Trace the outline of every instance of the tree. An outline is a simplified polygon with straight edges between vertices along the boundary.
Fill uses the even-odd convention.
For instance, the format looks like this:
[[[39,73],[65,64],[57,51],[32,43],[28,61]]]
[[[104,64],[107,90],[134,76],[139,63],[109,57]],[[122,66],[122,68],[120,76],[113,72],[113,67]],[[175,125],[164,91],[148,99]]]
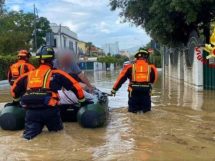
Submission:
[[[117,54],[118,55],[114,55],[115,59],[116,59],[116,63],[120,65],[123,65],[124,62],[129,61],[129,58],[128,57],[123,55]]]
[[[151,35],[152,38],[162,44],[164,44],[172,47],[182,45],[187,43],[189,35],[191,31],[196,30],[200,34],[204,34],[208,41],[209,39],[210,33],[210,22],[215,20],[215,0],[110,0],[110,5],[112,10],[121,9],[120,16],[124,17],[124,21],[130,22],[138,26],[145,28],[146,32]]]
[[[120,65],[122,65],[124,62],[129,60],[129,58],[125,56],[119,55],[113,55],[109,54],[111,55],[101,56],[103,57],[98,57],[98,62],[100,62],[105,63],[109,65],[112,64],[116,64],[116,63]]]
[[[45,38],[46,34],[47,33],[52,32],[51,28],[50,27],[50,23],[47,18],[43,17],[39,17],[36,24],[37,31],[36,29],[37,33],[37,46],[40,47],[41,45],[45,45],[46,42],[44,38]]]
[[[2,15],[4,10],[4,6],[5,0],[0,0],[0,17]]]
[[[28,49],[33,46],[32,45],[34,26],[34,14],[30,13],[24,13],[23,11],[15,12],[17,11],[14,11],[10,12],[5,12],[0,18],[0,53],[3,54],[12,54],[19,50],[23,48]],[[46,33],[51,31],[50,27],[49,22],[46,18],[40,16],[37,20],[37,42],[38,46],[39,46],[45,43],[44,37],[46,36]]]
[[[86,47],[88,51],[88,56],[91,56],[91,48],[93,44],[91,43],[93,42],[87,42],[86,45]]]

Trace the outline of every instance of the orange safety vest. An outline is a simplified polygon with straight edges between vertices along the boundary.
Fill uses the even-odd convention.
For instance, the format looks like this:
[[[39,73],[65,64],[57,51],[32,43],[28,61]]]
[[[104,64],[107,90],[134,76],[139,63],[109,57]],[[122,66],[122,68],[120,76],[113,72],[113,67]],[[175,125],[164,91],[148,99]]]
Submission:
[[[151,68],[149,64],[144,60],[137,60],[132,66],[132,80],[131,80],[132,82],[141,83],[146,82],[150,82],[150,76]]]
[[[23,61],[18,61],[18,62],[12,65],[11,65],[10,69],[12,77],[12,81],[14,81],[20,76],[25,73],[25,68],[24,70],[25,64],[27,62]]]
[[[50,67],[44,66],[40,66],[39,68],[33,71],[29,72],[28,76],[27,89],[27,93],[30,94],[38,95],[38,96],[42,94],[43,93],[51,94],[51,97],[47,105],[52,106],[53,106],[57,105],[59,101],[59,97],[57,92],[55,92],[51,91],[50,87],[50,83],[52,78],[52,69]]]

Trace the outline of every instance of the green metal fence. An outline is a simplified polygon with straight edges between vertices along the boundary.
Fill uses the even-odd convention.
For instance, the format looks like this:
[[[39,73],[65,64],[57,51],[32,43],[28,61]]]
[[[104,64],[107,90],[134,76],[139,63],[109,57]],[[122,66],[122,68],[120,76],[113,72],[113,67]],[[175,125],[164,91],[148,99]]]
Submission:
[[[81,62],[80,64],[79,62],[79,67],[83,70],[94,70],[94,62]]]
[[[208,60],[208,62],[204,64],[203,68],[203,72],[204,80],[203,78],[204,85],[204,89],[209,90],[215,90],[215,62],[214,62],[210,60],[209,62]],[[207,55],[208,55],[205,51],[203,55],[204,57],[205,60]]]

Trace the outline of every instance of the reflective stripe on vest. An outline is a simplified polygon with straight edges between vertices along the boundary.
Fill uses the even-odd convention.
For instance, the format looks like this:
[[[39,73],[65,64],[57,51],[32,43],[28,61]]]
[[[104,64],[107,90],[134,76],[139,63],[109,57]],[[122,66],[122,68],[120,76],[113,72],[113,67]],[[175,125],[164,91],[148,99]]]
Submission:
[[[11,66],[11,71],[12,77],[16,77],[16,78],[23,74],[24,74],[23,68],[24,64],[18,63],[15,64]]]
[[[58,93],[54,92],[50,90],[50,85],[52,74],[52,69],[51,69],[47,67],[43,66],[34,71],[31,71],[28,76],[28,82],[27,89],[29,93],[29,95],[37,95],[39,96],[42,92],[42,94],[49,93],[51,94],[51,96],[47,105],[52,106],[58,105],[59,99]]]
[[[10,80],[12,84],[16,79],[17,79],[23,74],[25,73],[24,66],[25,68],[25,62],[23,61],[18,61],[18,62],[14,64],[10,67],[11,76],[11,80]]]
[[[149,64],[143,60],[137,60],[132,66],[132,82],[139,82],[137,83],[145,82],[149,82],[150,80],[150,76],[151,68]]]
[[[48,83],[49,74],[50,76],[51,69],[49,69],[45,75],[43,86],[43,88],[47,88],[48,87],[49,89],[50,80]]]
[[[23,68],[24,64],[23,63],[20,67],[20,72],[19,72],[21,76],[24,72],[23,73]]]

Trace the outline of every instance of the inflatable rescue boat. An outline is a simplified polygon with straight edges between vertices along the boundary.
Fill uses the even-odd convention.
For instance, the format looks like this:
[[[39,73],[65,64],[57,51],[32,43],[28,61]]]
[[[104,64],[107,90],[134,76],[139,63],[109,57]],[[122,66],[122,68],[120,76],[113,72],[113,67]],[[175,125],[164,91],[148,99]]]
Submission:
[[[107,123],[108,119],[109,110],[108,105],[108,94],[102,92],[97,89],[96,88],[93,95],[93,99],[87,102],[84,106],[80,107],[80,105],[78,104],[72,104],[59,105],[59,106],[61,113],[61,117],[63,122],[73,122],[77,121],[80,125],[86,128],[95,128],[104,126]],[[2,129],[7,130],[20,130],[24,128],[25,116],[25,109],[19,106],[14,106],[9,103],[5,105],[5,106],[2,110],[0,116],[0,125]]]

